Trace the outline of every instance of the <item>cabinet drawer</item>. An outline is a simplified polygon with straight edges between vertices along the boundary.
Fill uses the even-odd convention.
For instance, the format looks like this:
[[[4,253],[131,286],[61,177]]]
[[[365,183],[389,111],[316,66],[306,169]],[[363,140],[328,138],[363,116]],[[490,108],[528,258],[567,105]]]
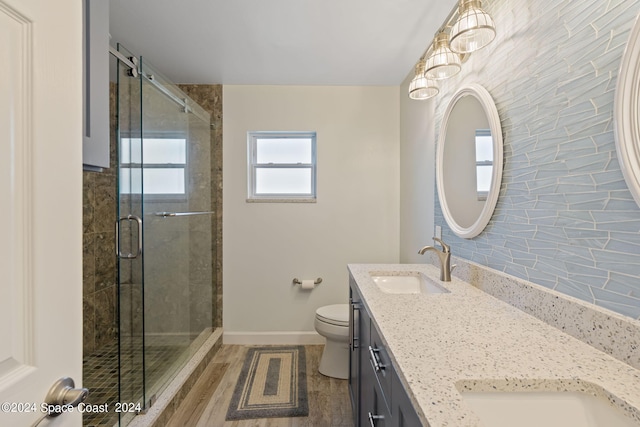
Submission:
[[[391,412],[384,394],[379,388],[379,384],[376,382],[373,387],[372,403],[371,410],[367,412],[364,424],[368,427],[370,426],[375,427],[391,427],[393,422]]]
[[[391,427],[393,424],[390,408],[384,394],[380,388],[378,381],[369,373],[363,377],[363,381],[361,385],[361,407],[360,422],[355,426],[362,427]]]
[[[369,353],[369,360],[371,368],[380,386],[380,388],[389,408],[391,407],[392,390],[391,386],[392,382],[392,373],[393,369],[390,358],[377,330],[372,321],[370,335],[370,343],[367,349]]]

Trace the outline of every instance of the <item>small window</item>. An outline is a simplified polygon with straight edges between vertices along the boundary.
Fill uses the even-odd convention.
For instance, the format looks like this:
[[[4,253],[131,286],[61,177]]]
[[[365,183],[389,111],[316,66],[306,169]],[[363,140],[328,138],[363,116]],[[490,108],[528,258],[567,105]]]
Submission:
[[[121,138],[120,165],[120,191],[124,194],[140,194],[143,190],[145,195],[182,196],[186,195],[186,139],[182,138],[158,138]]]
[[[305,201],[312,202],[316,200],[316,132],[248,132],[249,178],[248,201]]]
[[[488,193],[491,185],[493,166],[493,142],[490,129],[477,129],[475,135],[476,165],[476,170],[477,198],[481,201],[487,199]]]

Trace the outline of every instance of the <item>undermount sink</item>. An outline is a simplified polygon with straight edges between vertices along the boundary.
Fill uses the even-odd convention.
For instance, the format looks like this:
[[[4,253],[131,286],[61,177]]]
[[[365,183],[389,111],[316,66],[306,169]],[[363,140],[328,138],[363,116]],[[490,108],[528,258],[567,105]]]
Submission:
[[[603,398],[599,398],[582,392],[544,391],[523,392],[461,392],[464,400],[472,409],[485,427],[543,427],[598,427],[602,426],[613,427],[638,427],[637,423]]]
[[[400,273],[380,272],[371,272],[370,276],[382,292],[390,294],[432,294],[449,293],[449,291],[428,277],[421,273],[417,272],[404,272]]]

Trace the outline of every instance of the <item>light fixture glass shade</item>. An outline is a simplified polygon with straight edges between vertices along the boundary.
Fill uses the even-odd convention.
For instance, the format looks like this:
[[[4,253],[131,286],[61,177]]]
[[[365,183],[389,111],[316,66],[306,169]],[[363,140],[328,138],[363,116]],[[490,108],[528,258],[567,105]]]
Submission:
[[[449,38],[448,34],[444,32],[440,32],[434,40],[434,47],[433,51],[426,61],[425,68],[425,75],[427,78],[436,80],[445,79],[451,77],[459,72],[461,68],[461,63],[460,56],[456,53],[452,52],[449,46]]]
[[[424,76],[424,62],[420,61],[416,66],[416,71],[415,76],[410,83],[408,93],[410,98],[416,100],[425,100],[438,94],[439,90],[434,80],[429,79]]]
[[[496,36],[495,24],[491,16],[482,9],[480,0],[459,0],[459,17],[451,28],[450,33],[450,41],[449,45],[452,51],[461,54],[474,52],[489,44]]]

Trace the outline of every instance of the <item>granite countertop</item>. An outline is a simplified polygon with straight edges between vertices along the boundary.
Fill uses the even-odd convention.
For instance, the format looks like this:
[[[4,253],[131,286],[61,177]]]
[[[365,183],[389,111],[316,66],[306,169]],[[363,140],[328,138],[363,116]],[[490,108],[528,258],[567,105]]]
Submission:
[[[558,390],[583,391],[606,398],[640,423],[640,371],[455,277],[449,282],[439,282],[439,268],[426,264],[351,264],[347,267],[355,281],[373,321],[380,332],[400,378],[422,421],[433,427],[446,426],[480,426],[480,421],[463,400],[459,390],[479,391]],[[437,281],[451,293],[440,294],[390,294],[381,292],[369,275],[373,272],[420,272]]]

